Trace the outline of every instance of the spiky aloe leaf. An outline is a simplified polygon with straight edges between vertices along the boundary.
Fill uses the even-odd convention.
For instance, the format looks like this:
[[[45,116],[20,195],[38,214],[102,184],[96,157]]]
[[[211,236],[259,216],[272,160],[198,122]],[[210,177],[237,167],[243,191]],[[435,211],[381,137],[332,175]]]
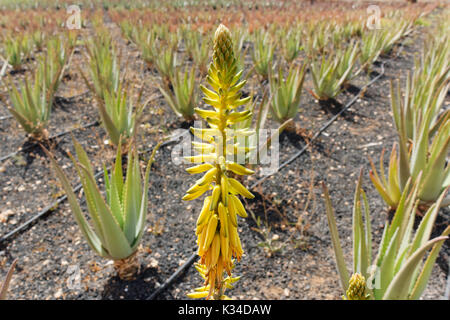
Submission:
[[[433,267],[440,250],[443,244],[443,241],[435,244],[426,260],[421,272],[418,277],[412,290],[410,294],[410,299],[414,300],[419,299],[425,289],[429,279]],[[450,225],[444,231],[441,236],[444,237],[448,237],[450,233]]]
[[[408,291],[410,287],[411,281],[413,281],[414,270],[415,270],[428,250],[429,249],[436,244],[441,243],[447,239],[447,237],[443,237],[441,236],[430,240],[413,254],[404,264],[392,281],[386,291],[383,297],[383,300],[401,300],[408,299],[409,297]]]
[[[89,193],[92,197],[97,210],[97,213],[102,227],[104,239],[104,246],[108,254],[108,256],[116,260],[123,259],[129,257],[133,252],[129,243],[118,223],[102,196],[97,186],[94,178],[83,165],[80,165],[81,169],[85,172],[87,181],[86,186],[85,193]]]
[[[61,168],[56,161],[51,153],[47,149],[43,148],[48,157],[49,158],[58,178],[61,183],[64,190],[67,196],[71,209],[78,224],[82,232],[90,247],[100,255],[103,256],[107,256],[107,252],[103,248],[101,241],[97,234],[93,231],[91,227],[82,213],[80,206],[79,206],[77,198],[71,186],[69,181]]]
[[[344,292],[348,290],[349,276],[348,271],[346,265],[340,241],[333,209],[329,195],[328,189],[323,182],[322,186],[324,193],[326,209],[327,219],[330,232],[331,236],[332,243],[335,254],[337,267],[341,282],[342,287]]]
[[[135,250],[140,242],[144,232],[144,228],[147,215],[148,207],[148,192],[149,176],[152,165],[155,159],[156,153],[162,144],[162,141],[155,146],[153,150],[149,160],[147,164],[146,171],[144,177],[144,186],[142,192],[140,207],[140,211],[138,217],[136,227],[135,242],[132,246],[132,249]]]

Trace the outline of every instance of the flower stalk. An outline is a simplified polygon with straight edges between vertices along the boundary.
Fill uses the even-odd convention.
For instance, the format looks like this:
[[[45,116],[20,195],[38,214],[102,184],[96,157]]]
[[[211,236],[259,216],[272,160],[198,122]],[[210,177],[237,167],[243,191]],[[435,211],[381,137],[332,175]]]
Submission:
[[[192,132],[204,142],[193,142],[194,149],[200,154],[186,158],[191,162],[201,164],[187,169],[190,174],[207,172],[187,192],[182,200],[192,200],[211,190],[211,195],[205,198],[202,209],[198,217],[196,230],[198,249],[198,254],[201,258],[196,268],[205,280],[204,286],[187,295],[192,298],[227,299],[224,293],[239,278],[233,278],[231,272],[234,266],[234,259],[240,261],[243,251],[237,228],[237,215],[246,218],[247,214],[237,194],[250,199],[254,197],[240,182],[229,176],[230,172],[239,175],[248,175],[254,172],[234,161],[237,152],[245,155],[249,148],[240,146],[235,137],[251,134],[252,130],[244,129],[232,130],[231,125],[246,120],[253,114],[248,110],[237,112],[236,108],[250,101],[250,97],[241,99],[240,89],[245,85],[246,81],[239,81],[242,73],[237,71],[237,62],[234,54],[232,40],[230,32],[225,26],[220,25],[215,33],[213,61],[209,68],[207,80],[213,91],[201,85],[204,96],[204,101],[215,109],[205,110],[196,108],[196,113],[207,121],[210,128],[202,129],[192,128]],[[228,277],[224,279],[223,273],[227,273]]]

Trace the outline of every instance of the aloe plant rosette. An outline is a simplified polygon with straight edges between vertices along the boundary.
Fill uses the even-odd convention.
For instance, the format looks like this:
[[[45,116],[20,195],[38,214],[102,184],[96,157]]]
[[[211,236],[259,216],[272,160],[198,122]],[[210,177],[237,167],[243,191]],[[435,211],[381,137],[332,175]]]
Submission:
[[[414,229],[417,208],[419,204],[418,195],[420,179],[413,184],[411,179],[407,182],[405,189],[401,195],[399,204],[391,221],[386,222],[376,258],[372,261],[372,248],[371,221],[366,194],[362,188],[362,171],[355,192],[353,214],[352,232],[353,244],[353,272],[350,278],[340,241],[333,211],[327,188],[324,186],[327,216],[337,267],[344,292],[343,298],[347,300],[365,300],[369,299],[382,300],[402,300],[419,299],[425,289],[435,262],[443,243],[450,233],[450,225],[445,229],[441,236],[431,239],[431,234],[439,209],[447,190],[441,193],[438,200],[427,210],[416,229]],[[423,260],[429,250],[428,256]]]
[[[101,256],[112,260],[120,278],[128,280],[133,278],[140,266],[137,256],[138,247],[143,234],[147,213],[148,179],[151,165],[158,147],[155,148],[149,161],[143,179],[140,172],[138,157],[134,151],[129,151],[128,155],[127,170],[125,180],[123,180],[122,159],[120,145],[118,149],[115,163],[109,175],[105,167],[104,172],[106,200],[102,195],[96,183],[93,170],[86,153],[79,143],[74,138],[74,143],[78,161],[72,155],[71,158],[82,184],[90,217],[90,224],[83,214],[74,192],[66,175],[53,157],[47,152],[58,177],[67,195],[72,212],[84,236],[91,248]]]

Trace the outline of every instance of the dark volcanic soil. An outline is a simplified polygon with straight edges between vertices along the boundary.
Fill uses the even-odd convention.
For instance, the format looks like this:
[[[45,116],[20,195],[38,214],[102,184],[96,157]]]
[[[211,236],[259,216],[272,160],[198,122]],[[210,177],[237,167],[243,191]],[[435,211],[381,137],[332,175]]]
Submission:
[[[313,143],[303,155],[265,181],[253,191],[258,196],[247,204],[248,211],[261,220],[259,227],[252,217],[240,221],[240,235],[245,254],[234,270],[242,278],[228,294],[237,299],[340,299],[341,291],[328,229],[320,184],[323,180],[329,188],[346,257],[351,262],[351,215],[353,194],[359,169],[364,168],[364,183],[371,209],[375,248],[378,243],[387,214],[385,205],[368,178],[369,156],[378,164],[380,152],[385,147],[389,152],[396,137],[389,105],[389,80],[403,78],[412,67],[414,55],[422,50],[423,33],[420,29],[404,41],[403,47],[396,47],[391,56],[379,59],[387,60],[385,74],[364,92],[363,96]],[[180,199],[197,177],[186,174],[184,165],[175,165],[172,160],[173,144],[159,150],[150,178],[149,211],[147,230],[142,243],[141,257],[143,269],[135,281],[121,281],[115,275],[112,263],[97,256],[82,237],[66,202],[10,241],[0,244],[1,278],[14,258],[19,258],[9,297],[13,299],[146,299],[196,250],[194,226],[202,201],[184,202]],[[1,237],[30,218],[60,195],[59,184],[49,168],[49,163],[38,146],[0,163],[0,233]],[[136,47],[117,36],[117,41],[129,62],[130,78],[145,87],[144,97],[158,96],[146,110],[142,121],[140,150],[151,148],[162,138],[185,124],[175,116],[153,85],[160,79],[155,72],[147,70]],[[334,115],[316,102],[307,91],[313,86],[308,74],[302,99],[302,110],[296,118],[298,133],[283,134],[280,138],[280,165],[304,146],[307,139]],[[51,135],[97,120],[97,113],[92,96],[88,94],[56,106],[50,122]],[[98,171],[103,160],[110,164],[114,154],[113,149],[104,143],[106,136],[101,126],[73,131],[73,135],[86,149]],[[444,246],[423,299],[439,299],[444,293],[448,270],[449,240]],[[11,118],[0,122],[0,157],[15,151],[25,142],[25,136]],[[191,266],[170,288],[159,295],[157,299],[183,299],[190,290],[201,285],[201,278]],[[62,85],[58,95],[68,97],[76,95],[86,90],[75,65],[85,66],[86,57],[79,51],[74,56],[69,72],[71,78]],[[52,144],[52,150],[74,184],[79,183],[65,151],[73,151],[70,135],[65,135]],[[449,212],[442,209],[435,234],[449,223]],[[371,79],[362,73],[351,82],[358,89]],[[257,88],[260,97],[263,89],[254,75],[247,86]],[[354,96],[344,91],[337,99],[343,105]],[[254,183],[262,175],[256,174],[245,181],[246,186]],[[117,26],[108,25],[112,32],[120,35]],[[266,126],[275,129],[276,125],[270,118]],[[270,240],[272,246],[262,246]]]

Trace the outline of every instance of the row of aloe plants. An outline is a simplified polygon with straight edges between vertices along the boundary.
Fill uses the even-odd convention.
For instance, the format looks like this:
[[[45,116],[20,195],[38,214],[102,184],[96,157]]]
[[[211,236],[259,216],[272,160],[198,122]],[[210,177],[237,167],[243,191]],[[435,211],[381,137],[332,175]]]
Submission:
[[[449,225],[439,237],[431,238],[440,209],[450,205],[448,191],[450,184],[450,167],[447,161],[447,157],[450,150],[450,125],[449,110],[444,109],[444,101],[450,86],[450,48],[447,34],[438,32],[427,40],[422,55],[416,59],[413,74],[408,74],[406,81],[406,88],[403,93],[398,83],[396,87],[391,81],[391,104],[393,119],[399,140],[393,146],[386,177],[384,171],[383,150],[380,160],[380,176],[371,160],[370,177],[376,189],[394,214],[392,219],[386,222],[378,251],[373,261],[371,217],[367,197],[362,186],[362,170],[358,181],[354,198],[352,218],[353,258],[352,271],[349,273],[340,240],[328,190],[324,187],[328,223],[343,291],[343,298],[348,300],[389,299],[419,299],[424,292],[435,262],[443,245],[450,233]],[[420,220],[416,229],[417,220]]]
[[[251,52],[252,68],[246,73],[246,79],[254,72],[263,80],[270,82],[270,98],[271,114],[275,120],[281,124],[294,118],[300,108],[300,100],[305,74],[311,72],[313,88],[309,92],[320,101],[334,100],[363,69],[369,72],[370,67],[380,55],[389,53],[397,42],[411,32],[414,21],[393,16],[382,20],[382,30],[365,30],[361,21],[349,21],[339,24],[310,23],[288,29],[275,27],[269,31],[258,30],[250,34],[243,28],[236,28],[232,34],[233,44],[236,53],[237,65],[242,70],[247,51]],[[198,102],[197,80],[195,74],[204,75],[210,49],[208,34],[203,35],[198,31],[183,27],[174,32],[170,32],[168,27],[159,25],[146,26],[125,21],[120,24],[122,31],[126,38],[140,49],[143,58],[149,67],[154,67],[161,77],[160,91],[168,104],[177,115],[190,122],[194,117],[194,108]],[[275,47],[280,47],[279,53],[290,66],[288,73],[285,78],[283,72],[276,72],[276,65],[282,70],[283,61],[275,61]],[[192,67],[181,70],[183,59],[182,51],[186,51],[186,55],[192,62]],[[297,59],[304,50],[306,60],[299,68]],[[295,129],[291,124],[287,129]]]
[[[65,71],[71,59],[74,48],[74,43],[70,40],[62,40],[58,37],[54,37],[47,41],[45,53],[39,57],[37,67],[33,75],[28,75],[17,87],[11,78],[6,79],[11,105],[8,110],[28,135],[32,138],[38,140],[46,140],[49,136],[47,128],[50,117],[56,91],[57,91]]]

